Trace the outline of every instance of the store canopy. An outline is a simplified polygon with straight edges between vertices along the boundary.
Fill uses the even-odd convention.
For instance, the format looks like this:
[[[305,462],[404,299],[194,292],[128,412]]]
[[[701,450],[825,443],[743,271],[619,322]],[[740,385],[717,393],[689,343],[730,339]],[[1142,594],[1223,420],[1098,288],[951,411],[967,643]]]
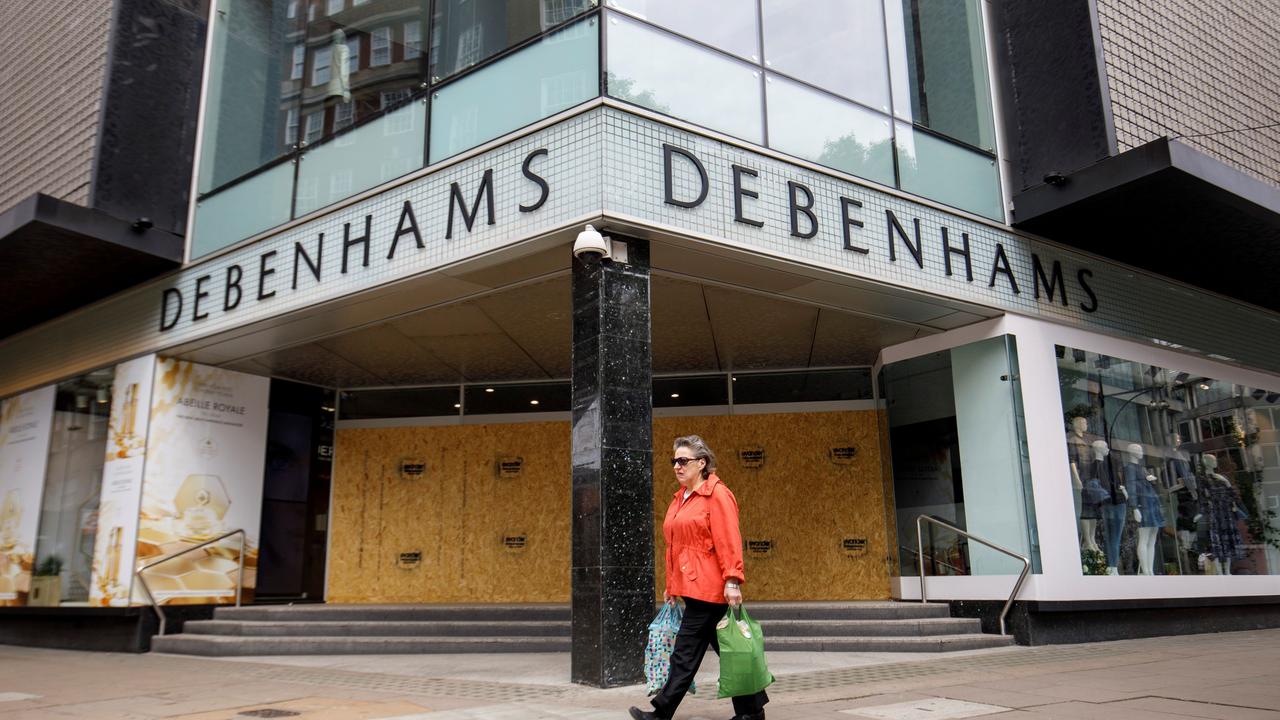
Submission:
[[[1046,177],[1045,183],[1013,196],[1015,227],[1054,241],[1135,266],[1218,293],[1273,310],[1280,310],[1280,189],[1226,165],[1178,141],[1162,138],[1071,173]]]
[[[0,308],[0,339],[120,291],[180,266],[184,250],[181,236],[128,222],[99,211],[36,193],[0,215]]]

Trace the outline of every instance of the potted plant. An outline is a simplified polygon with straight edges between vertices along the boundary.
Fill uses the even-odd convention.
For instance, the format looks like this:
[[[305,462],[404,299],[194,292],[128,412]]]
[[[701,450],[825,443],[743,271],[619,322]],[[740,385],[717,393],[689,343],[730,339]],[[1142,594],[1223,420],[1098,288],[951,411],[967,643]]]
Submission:
[[[47,607],[58,606],[61,600],[61,574],[64,562],[59,555],[49,555],[34,568],[30,592],[27,604],[31,606],[43,606]]]

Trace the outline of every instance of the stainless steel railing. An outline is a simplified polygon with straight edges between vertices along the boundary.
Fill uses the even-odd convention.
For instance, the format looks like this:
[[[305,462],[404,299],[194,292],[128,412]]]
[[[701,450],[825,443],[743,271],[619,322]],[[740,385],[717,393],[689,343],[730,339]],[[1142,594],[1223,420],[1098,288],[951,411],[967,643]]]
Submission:
[[[1023,563],[1023,568],[1010,594],[1003,607],[999,617],[1000,634],[1006,635],[1005,620],[1010,608],[1031,568],[1031,564],[1028,558],[938,519],[927,515],[919,515],[916,520],[917,528],[918,566],[920,579],[921,603],[927,602],[925,583],[925,576],[923,538],[923,523],[928,522],[947,529],[999,552],[1019,560]]]
[[[929,560],[932,565],[940,565],[953,571],[958,575],[968,574],[966,570],[942,560],[931,554],[926,554]],[[919,552],[915,549],[910,548],[899,544],[900,551],[904,551],[912,555],[919,556]]]
[[[238,557],[239,569],[237,576],[235,602],[236,608],[241,605],[243,582],[246,535],[244,529],[237,529],[154,561],[138,569],[135,574],[159,619],[159,635],[165,635],[166,617],[146,581],[144,574],[147,570],[181,556],[214,544],[235,535],[240,535],[240,549]]]

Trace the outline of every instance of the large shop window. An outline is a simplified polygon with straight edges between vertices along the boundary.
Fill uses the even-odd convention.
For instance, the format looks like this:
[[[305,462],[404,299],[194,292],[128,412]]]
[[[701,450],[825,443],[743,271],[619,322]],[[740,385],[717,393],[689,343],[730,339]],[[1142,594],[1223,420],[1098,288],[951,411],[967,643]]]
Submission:
[[[50,598],[51,603],[88,603],[103,469],[107,451],[107,434],[113,388],[114,368],[106,368],[58,384],[40,520],[35,551],[35,572],[38,576],[57,577],[58,597]],[[134,395],[132,402],[145,404],[145,398],[136,397],[139,388],[135,385],[124,390]]]
[[[1243,386],[1174,368],[1167,368],[1058,345],[1057,352],[1067,454],[1079,535],[1082,570],[1087,575],[1276,575],[1280,562],[1280,406],[1280,391]]]
[[[1003,336],[885,365],[879,383],[887,412],[900,571],[903,576],[918,575],[916,523],[918,515],[930,515],[1030,558],[1034,572],[1039,572],[1040,565],[1016,348],[1013,336]],[[1019,573],[1022,563],[938,527],[926,524],[924,548],[926,575],[1006,575]]]

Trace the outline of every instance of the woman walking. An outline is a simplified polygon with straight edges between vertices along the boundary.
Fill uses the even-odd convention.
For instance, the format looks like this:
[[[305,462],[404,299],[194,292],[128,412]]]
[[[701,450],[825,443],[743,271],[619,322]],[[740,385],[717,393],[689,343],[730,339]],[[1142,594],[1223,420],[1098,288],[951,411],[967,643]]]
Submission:
[[[715,456],[698,435],[676,438],[674,445],[673,470],[680,485],[666,514],[662,529],[666,544],[664,601],[671,604],[683,597],[685,611],[671,658],[670,673],[666,684],[652,700],[653,711],[645,711],[631,706],[629,715],[636,720],[671,719],[688,690],[708,647],[719,653],[715,626],[725,615],[729,605],[740,605],[742,601],[740,585],[744,580],[742,546],[736,498],[715,473]],[[733,697],[734,720],[765,720],[764,705],[769,700],[764,690],[754,694]]]

